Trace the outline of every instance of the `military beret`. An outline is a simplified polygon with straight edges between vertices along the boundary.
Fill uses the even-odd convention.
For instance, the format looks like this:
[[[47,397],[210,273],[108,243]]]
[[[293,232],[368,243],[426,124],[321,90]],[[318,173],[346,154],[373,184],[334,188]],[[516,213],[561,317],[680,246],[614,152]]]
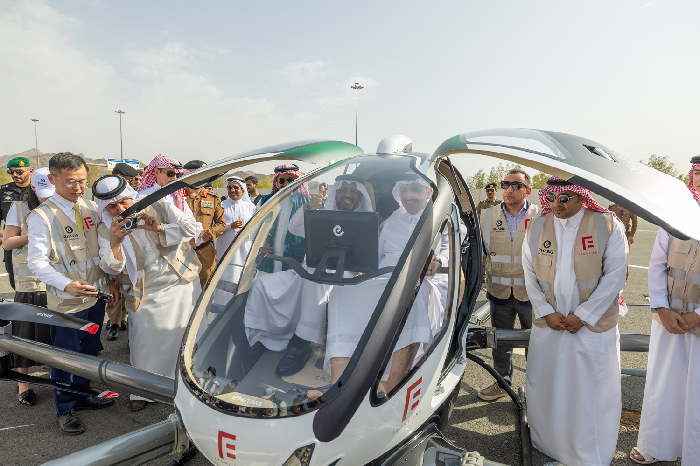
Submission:
[[[30,165],[30,160],[24,157],[16,157],[10,160],[9,160],[7,164],[7,168],[18,167],[29,167]]]
[[[138,174],[137,170],[133,166],[129,164],[123,163],[117,163],[112,170],[112,174],[125,176],[132,177],[136,177]]]
[[[494,183],[488,183],[487,185],[486,183],[485,189],[496,189],[496,184]]]
[[[690,163],[693,164],[700,163],[700,155],[699,155],[691,158]],[[8,166],[9,168],[9,165]]]
[[[200,160],[194,160],[187,162],[183,167],[183,169],[190,170],[195,170],[200,168],[207,165],[206,164],[206,163]]]

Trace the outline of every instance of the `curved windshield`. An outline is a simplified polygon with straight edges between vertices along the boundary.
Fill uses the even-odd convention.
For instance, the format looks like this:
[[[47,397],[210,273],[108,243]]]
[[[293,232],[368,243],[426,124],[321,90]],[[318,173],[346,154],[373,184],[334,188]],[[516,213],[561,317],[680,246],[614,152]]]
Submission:
[[[279,417],[303,413],[327,401],[326,393],[344,372],[375,312],[381,312],[380,298],[414,230],[420,228],[423,211],[432,204],[433,189],[428,179],[413,168],[421,160],[411,156],[362,156],[320,170],[310,177],[289,180],[278,193],[262,205],[223,256],[203,295],[191,324],[183,351],[182,370],[190,389],[215,408],[232,413],[264,417]],[[399,341],[411,345],[431,344],[434,332],[425,305],[414,304],[406,319]],[[399,362],[391,365],[392,380],[400,381],[416,359],[405,355],[405,350]]]

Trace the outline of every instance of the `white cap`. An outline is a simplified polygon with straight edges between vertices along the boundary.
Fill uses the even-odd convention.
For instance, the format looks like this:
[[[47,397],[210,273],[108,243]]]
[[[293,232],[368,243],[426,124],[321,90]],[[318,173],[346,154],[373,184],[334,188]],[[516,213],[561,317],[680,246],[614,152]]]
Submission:
[[[31,185],[33,186],[36,193],[37,197],[44,199],[51,197],[55,193],[55,189],[54,185],[50,182],[48,177],[49,173],[49,167],[43,167],[34,171],[31,177]]]
[[[408,153],[412,151],[412,140],[406,136],[402,135],[391,135],[393,136],[388,136],[381,140],[378,146],[377,151],[378,154],[391,154]]]

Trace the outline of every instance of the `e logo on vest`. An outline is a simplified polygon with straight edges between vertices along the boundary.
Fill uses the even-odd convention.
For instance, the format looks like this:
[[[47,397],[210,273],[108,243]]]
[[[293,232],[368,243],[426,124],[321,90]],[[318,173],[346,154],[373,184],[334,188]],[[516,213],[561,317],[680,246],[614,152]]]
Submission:
[[[582,246],[584,251],[595,247],[592,237],[593,236],[585,236],[587,237],[582,237]]]

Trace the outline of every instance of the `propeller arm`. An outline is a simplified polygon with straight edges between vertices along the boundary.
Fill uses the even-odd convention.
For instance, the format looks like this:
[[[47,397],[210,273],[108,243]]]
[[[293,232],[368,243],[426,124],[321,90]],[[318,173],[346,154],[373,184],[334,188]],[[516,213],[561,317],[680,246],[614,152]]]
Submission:
[[[124,365],[83,354],[8,335],[0,335],[0,348],[42,363],[103,384],[115,391],[126,391],[150,399],[169,404],[173,403],[175,390],[175,384],[173,379]]]
[[[52,311],[45,308],[23,303],[9,302],[0,302],[0,319],[12,321],[19,321],[37,323],[70,328],[86,331],[94,335],[99,329],[99,325],[91,322],[80,319],[71,315]]]

